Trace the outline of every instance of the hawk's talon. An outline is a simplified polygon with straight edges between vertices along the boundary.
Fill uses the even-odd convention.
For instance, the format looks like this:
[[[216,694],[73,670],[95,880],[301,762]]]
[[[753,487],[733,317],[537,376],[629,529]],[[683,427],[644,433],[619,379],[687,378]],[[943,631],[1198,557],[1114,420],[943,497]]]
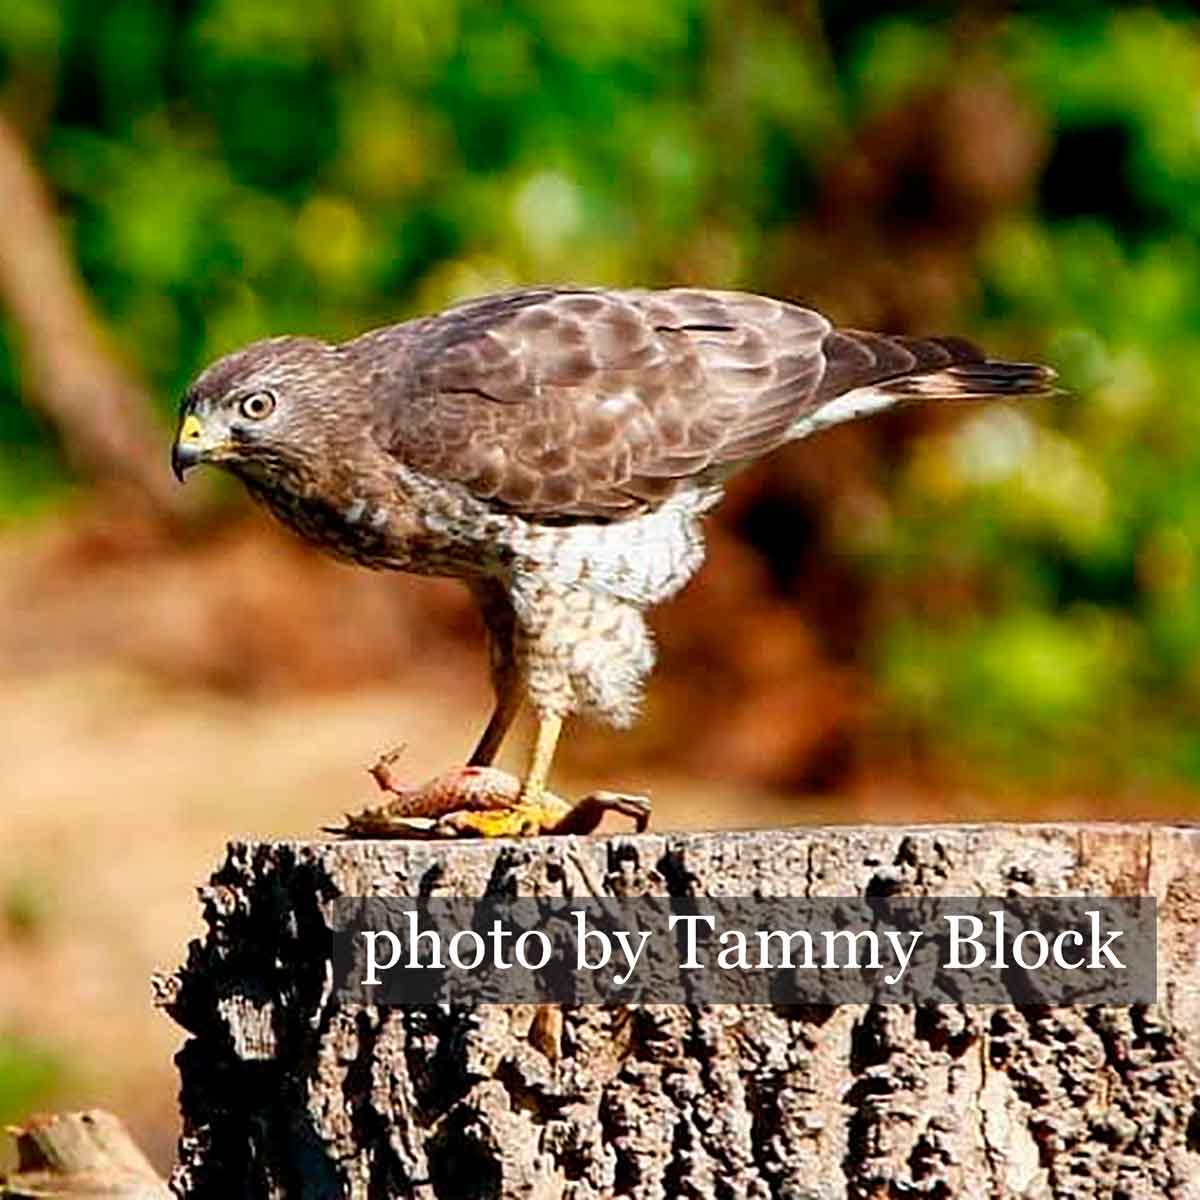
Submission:
[[[522,805],[511,809],[489,812],[458,811],[445,816],[433,827],[441,836],[456,837],[481,837],[485,838],[533,836],[548,830],[546,825],[555,823],[555,816],[533,806]]]

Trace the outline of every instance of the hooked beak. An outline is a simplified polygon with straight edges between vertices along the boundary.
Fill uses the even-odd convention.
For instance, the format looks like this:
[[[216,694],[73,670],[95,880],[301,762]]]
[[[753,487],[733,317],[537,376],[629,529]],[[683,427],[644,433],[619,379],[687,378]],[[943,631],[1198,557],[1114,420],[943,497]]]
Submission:
[[[196,415],[188,414],[183,421],[172,450],[171,465],[176,478],[182,483],[187,470],[203,461],[209,448],[206,443],[203,425]]]

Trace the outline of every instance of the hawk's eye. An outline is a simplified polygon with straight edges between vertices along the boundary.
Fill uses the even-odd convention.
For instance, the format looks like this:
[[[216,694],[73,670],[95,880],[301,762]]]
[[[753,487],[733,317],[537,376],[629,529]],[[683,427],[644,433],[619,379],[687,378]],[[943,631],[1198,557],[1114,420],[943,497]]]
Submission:
[[[239,410],[244,417],[256,421],[265,419],[274,411],[276,404],[274,396],[270,392],[260,391],[251,394],[242,399],[239,406]]]

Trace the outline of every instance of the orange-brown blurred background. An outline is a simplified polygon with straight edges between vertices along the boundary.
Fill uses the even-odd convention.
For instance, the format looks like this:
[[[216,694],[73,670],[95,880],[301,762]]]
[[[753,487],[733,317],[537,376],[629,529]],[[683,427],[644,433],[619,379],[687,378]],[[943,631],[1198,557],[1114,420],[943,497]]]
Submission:
[[[216,479],[177,489],[166,473],[173,407],[189,378],[213,356],[267,333],[304,332],[335,338],[515,283],[560,281],[745,288],[800,299],[853,326],[974,335],[995,354],[1053,362],[1067,390],[1053,402],[897,412],[788,448],[737,480],[712,523],[706,571],[655,619],[662,653],[642,724],[628,735],[572,727],[556,775],[564,794],[599,785],[652,791],[659,827],[828,821],[1193,815],[1200,790],[1200,612],[1193,597],[1200,515],[1200,24],[1189,5],[966,6],[750,0],[313,1],[4,1],[0,29],[0,1123],[40,1106],[100,1103],[124,1115],[162,1163],[172,1152],[176,1029],[150,1009],[149,971],[177,964],[199,925],[194,892],[233,836],[301,836],[371,797],[364,768],[382,748],[407,742],[402,770],[418,780],[469,752],[490,705],[479,619],[456,584],[356,572],[314,557]]]

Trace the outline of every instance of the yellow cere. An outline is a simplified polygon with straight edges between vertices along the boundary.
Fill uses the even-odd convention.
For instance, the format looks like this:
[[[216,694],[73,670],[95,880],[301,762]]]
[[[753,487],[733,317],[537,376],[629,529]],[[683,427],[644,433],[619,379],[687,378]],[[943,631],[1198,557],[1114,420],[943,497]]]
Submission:
[[[179,439],[181,443],[198,440],[203,434],[203,427],[198,417],[193,414],[189,414],[185,417],[179,433]]]

